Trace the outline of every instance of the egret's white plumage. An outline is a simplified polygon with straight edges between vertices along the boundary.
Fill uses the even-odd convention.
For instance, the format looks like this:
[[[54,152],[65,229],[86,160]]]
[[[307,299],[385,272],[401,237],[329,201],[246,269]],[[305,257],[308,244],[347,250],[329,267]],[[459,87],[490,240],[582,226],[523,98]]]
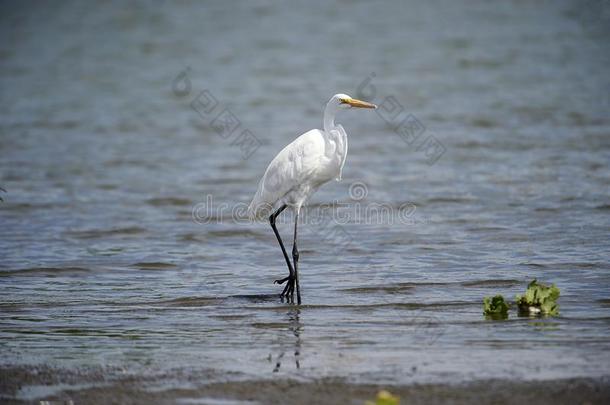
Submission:
[[[328,136],[322,130],[314,129],[303,134],[288,145],[272,160],[259,183],[258,189],[250,205],[250,212],[252,217],[258,219],[267,218],[279,206],[287,204],[297,209],[323,184],[334,178],[340,179],[342,166],[345,161],[347,149],[347,138],[343,130],[334,130]]]
[[[251,219],[269,218],[272,227],[277,238],[289,269],[289,276],[281,280],[275,280],[280,284],[288,282],[281,296],[292,296],[296,284],[298,303],[300,303],[300,296],[298,278],[298,266],[297,231],[298,217],[301,207],[320,186],[333,179],[340,180],[348,149],[347,135],[343,127],[334,122],[336,114],[339,110],[353,107],[362,108],[377,108],[372,104],[354,99],[344,94],[335,94],[328,102],[324,111],[324,130],[314,129],[301,135],[278,153],[268,166],[258,185],[258,189],[248,209]],[[295,222],[293,248],[293,263],[291,263],[275,224],[275,217],[290,205],[295,212]]]
[[[259,183],[257,191],[249,207],[249,214],[252,219],[262,219],[270,216],[273,211],[284,204],[291,206],[297,211],[320,186],[333,179],[340,180],[347,153],[348,146],[347,135],[343,127],[334,122],[335,115],[340,109],[355,106],[374,109],[374,105],[355,100],[344,94],[337,94],[330,99],[324,111],[324,130],[314,129],[301,135],[279,152],[269,165]]]

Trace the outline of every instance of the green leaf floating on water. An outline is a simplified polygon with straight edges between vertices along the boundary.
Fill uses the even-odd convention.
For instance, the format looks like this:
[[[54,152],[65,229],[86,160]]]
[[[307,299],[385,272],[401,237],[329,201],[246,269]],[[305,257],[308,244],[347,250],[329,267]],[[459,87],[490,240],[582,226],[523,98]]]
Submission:
[[[555,285],[547,286],[543,284],[539,284],[535,278],[528,286],[524,295],[517,295],[516,300],[520,313],[531,314],[535,314],[540,313],[544,315],[555,315],[559,314],[557,300],[560,295],[560,290]]]
[[[494,319],[507,319],[508,317],[509,304],[505,302],[503,295],[497,295],[493,297],[484,297],[483,306],[483,312],[485,316]]]

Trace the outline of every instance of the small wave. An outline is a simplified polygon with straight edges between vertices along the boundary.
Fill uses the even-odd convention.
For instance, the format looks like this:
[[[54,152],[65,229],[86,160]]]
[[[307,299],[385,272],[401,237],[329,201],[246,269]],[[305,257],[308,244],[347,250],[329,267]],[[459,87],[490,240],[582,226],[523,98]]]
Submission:
[[[469,150],[482,148],[486,148],[490,147],[489,144],[488,144],[474,140],[468,140],[470,141],[460,142],[454,145],[458,148],[469,149]]]
[[[200,236],[193,233],[187,233],[178,236],[178,240],[185,242],[203,242],[204,238]]]
[[[433,197],[424,201],[424,204],[458,204],[474,202],[477,200],[472,197]]]
[[[118,189],[118,186],[114,184],[100,184],[96,185],[97,188],[103,190],[114,190]]]
[[[379,294],[377,293],[393,294],[409,292],[415,288],[415,285],[411,283],[405,285],[401,284],[385,286],[358,287],[344,289],[340,291],[351,293],[358,294]]]
[[[511,234],[498,234],[496,235],[491,235],[484,237],[486,241],[491,242],[499,243],[508,242],[529,242],[530,240],[529,235]]]
[[[511,279],[505,279],[499,280],[485,279],[483,280],[479,280],[459,282],[424,282],[420,283],[414,282],[400,283],[392,285],[387,285],[364,287],[358,287],[343,289],[342,292],[361,294],[371,294],[384,293],[388,294],[407,293],[418,287],[441,286],[451,286],[476,287],[499,286],[511,286],[520,284],[522,281]]]
[[[561,208],[557,207],[538,207],[533,210],[536,212],[557,212],[561,211]]]
[[[458,60],[458,66],[463,69],[477,69],[481,68],[486,69],[496,69],[503,66],[504,61],[499,60],[479,58],[473,59],[462,58]]]
[[[605,299],[601,299],[597,300],[598,303],[605,307],[610,307],[610,298],[603,298]]]
[[[157,270],[172,269],[178,267],[175,265],[170,263],[160,262],[138,262],[131,265],[129,266],[136,268],[144,270]]]
[[[480,302],[476,301],[446,301],[444,302],[418,303],[414,302],[394,302],[370,304],[339,304],[335,305],[313,304],[308,304],[302,305],[302,308],[319,309],[341,309],[364,310],[389,308],[398,309],[422,309],[456,307],[466,307],[476,305],[480,305]]]
[[[89,269],[84,268],[80,267],[36,267],[34,268],[26,268],[20,269],[6,270],[0,271],[0,277],[4,276],[23,275],[45,275],[50,276],[78,274],[88,273]]]
[[[97,229],[77,231],[70,231],[66,233],[68,236],[77,238],[82,239],[90,239],[101,238],[111,236],[126,236],[140,234],[146,232],[146,229],[137,226],[128,227],[108,229]]]
[[[182,297],[174,299],[154,302],[153,304],[160,304],[169,306],[184,307],[200,307],[213,305],[222,302],[223,300],[222,298],[212,297]]]
[[[543,268],[547,268],[548,266],[544,264],[540,263],[532,262],[528,263],[521,263],[521,265],[529,266],[532,267]]]
[[[472,126],[479,128],[492,128],[497,126],[497,125],[496,121],[487,118],[481,117],[477,117],[479,118],[475,118],[470,122]]]
[[[479,226],[477,227],[473,227],[468,229],[469,232],[500,232],[509,230],[510,229],[506,227],[494,226]]]
[[[192,205],[192,201],[187,199],[174,197],[164,197],[160,198],[152,198],[147,200],[147,203],[153,206],[185,206]]]
[[[279,294],[252,294],[250,295],[233,295],[228,297],[228,298],[244,300],[255,303],[270,302],[279,300]]]
[[[247,237],[260,238],[265,236],[258,232],[246,229],[226,229],[228,230],[223,230],[209,231],[206,233],[210,236],[215,237],[233,237],[238,236]]]
[[[460,284],[465,287],[484,287],[505,286],[509,286],[518,285],[522,283],[522,282],[518,280],[511,279],[495,280],[489,279],[487,280],[477,280],[473,281],[461,282]]]
[[[255,328],[260,329],[275,329],[273,330],[281,329],[285,329],[290,326],[289,325],[285,323],[277,322],[266,322],[268,323],[260,322],[250,324],[250,325]]]
[[[549,268],[557,270],[570,270],[574,268],[589,269],[601,267],[604,265],[600,262],[561,262],[541,263],[531,262],[529,263],[521,263],[522,265],[541,268]]]
[[[252,317],[250,316],[252,315],[231,314],[227,314],[223,315],[215,315],[211,316],[212,318],[221,320],[226,321],[240,321],[244,319]]]
[[[240,184],[244,184],[247,180],[243,178],[239,177],[241,178],[208,178],[198,181],[198,184],[205,185],[217,185]]]
[[[63,204],[49,203],[40,203],[36,204],[28,203],[14,203],[10,202],[7,197],[4,197],[7,203],[2,205],[3,210],[17,211],[18,212],[24,211],[24,212],[36,210],[51,210],[56,208],[60,208],[66,205]]]

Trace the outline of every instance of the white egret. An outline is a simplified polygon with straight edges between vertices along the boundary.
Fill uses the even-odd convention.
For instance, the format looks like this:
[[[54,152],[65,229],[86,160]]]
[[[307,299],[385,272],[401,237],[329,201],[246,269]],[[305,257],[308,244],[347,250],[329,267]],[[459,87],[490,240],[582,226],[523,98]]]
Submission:
[[[294,291],[296,285],[297,303],[301,303],[300,289],[298,278],[298,266],[299,254],[297,246],[297,228],[300,209],[313,193],[322,185],[333,179],[340,181],[348,147],[347,135],[343,127],[335,122],[335,115],[340,109],[359,108],[377,108],[374,104],[355,99],[345,94],[335,94],[328,102],[324,111],[323,130],[313,129],[301,135],[279,152],[268,166],[258,185],[258,189],[248,209],[250,219],[262,219],[268,217],[272,228],[279,243],[290,274],[284,279],[274,280],[278,284],[287,283],[280,296],[294,302]],[[275,224],[277,216],[289,206],[294,210],[295,216],[292,256],[293,264],[291,262]]]

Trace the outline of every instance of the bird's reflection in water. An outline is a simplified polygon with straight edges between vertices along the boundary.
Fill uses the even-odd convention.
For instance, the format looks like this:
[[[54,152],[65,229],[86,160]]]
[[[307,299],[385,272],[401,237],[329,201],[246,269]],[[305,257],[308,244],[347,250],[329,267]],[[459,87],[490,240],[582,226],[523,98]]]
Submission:
[[[300,333],[301,335],[302,325],[300,321],[300,309],[297,307],[290,309],[287,313],[287,327],[294,337],[294,357],[295,365],[296,369],[300,369],[301,338]],[[283,347],[282,350],[277,357],[273,372],[277,372],[280,370],[286,351]],[[286,341],[283,338],[282,341]]]

